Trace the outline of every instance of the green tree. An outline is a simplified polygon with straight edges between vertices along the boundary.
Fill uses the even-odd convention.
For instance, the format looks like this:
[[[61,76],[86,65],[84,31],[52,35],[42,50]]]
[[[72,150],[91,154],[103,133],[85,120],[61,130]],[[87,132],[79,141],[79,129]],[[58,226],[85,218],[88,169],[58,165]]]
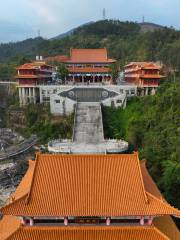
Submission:
[[[106,138],[122,138],[129,142],[130,146],[133,146],[132,150],[138,150],[140,154],[140,159],[146,159],[148,168],[150,173],[160,189],[162,193],[171,204],[180,209],[179,194],[177,190],[180,186],[180,126],[179,122],[180,110],[180,78],[177,77],[176,83],[170,79],[162,84],[158,90],[157,94],[153,96],[147,96],[143,98],[135,98],[129,101],[126,109],[118,109],[106,107],[103,108],[103,124],[105,129],[104,133]]]
[[[115,85],[117,82],[117,81],[119,74],[119,65],[117,62],[115,63],[110,66],[110,70],[113,82]]]
[[[62,63],[58,65],[58,70],[57,71],[60,78],[62,79],[63,83],[64,83],[69,73],[68,69],[65,64]]]

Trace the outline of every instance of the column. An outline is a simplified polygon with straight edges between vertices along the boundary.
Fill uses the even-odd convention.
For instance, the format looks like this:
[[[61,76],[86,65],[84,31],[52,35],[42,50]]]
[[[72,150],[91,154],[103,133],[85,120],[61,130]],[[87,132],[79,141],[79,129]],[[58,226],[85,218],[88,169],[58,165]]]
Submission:
[[[155,95],[156,93],[156,89],[154,88],[152,88],[151,93],[151,95]]]
[[[30,218],[30,226],[33,226],[34,224],[34,222],[33,218]]]
[[[67,226],[68,224],[68,218],[66,216],[64,219],[64,225]]]
[[[40,87],[39,86],[39,91],[40,99],[40,103],[43,103],[43,98],[42,93],[43,89]]]
[[[104,75],[102,75],[102,83],[104,83]]]
[[[82,75],[82,83],[84,83],[84,75]]]
[[[106,220],[106,225],[109,226],[110,226],[110,217],[107,217]]]
[[[95,83],[95,75],[93,75],[93,83]]]
[[[141,88],[141,96],[144,96],[144,90],[145,92],[144,88]]]
[[[28,88],[28,91],[29,103],[32,103],[31,92],[31,88]]]
[[[25,91],[25,88],[23,86],[22,91],[22,104],[25,105],[26,105]]]
[[[147,97],[148,93],[148,87],[146,87],[145,90],[145,94]]]
[[[144,225],[144,217],[141,217],[140,221],[140,225]]]
[[[73,83],[75,83],[75,78],[73,74]]]
[[[19,87],[18,91],[19,89],[19,103],[21,107],[23,102],[22,99],[22,89]]]
[[[153,221],[153,217],[151,215],[148,220],[148,225],[152,225]]]
[[[36,99],[35,88],[33,86],[33,103],[36,104]]]

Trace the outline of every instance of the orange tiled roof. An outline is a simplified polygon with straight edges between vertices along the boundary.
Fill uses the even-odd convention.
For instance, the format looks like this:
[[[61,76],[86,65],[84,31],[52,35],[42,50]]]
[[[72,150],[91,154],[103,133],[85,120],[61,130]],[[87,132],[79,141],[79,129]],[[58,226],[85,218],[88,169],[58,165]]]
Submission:
[[[42,66],[47,66],[52,68],[52,66],[46,64],[46,62],[42,61],[43,62],[34,61],[36,62],[28,63],[24,64],[18,67],[17,70],[25,70],[23,69],[32,70],[30,69],[34,70],[32,69],[37,69]]]
[[[53,62],[54,61],[61,62],[65,62],[69,60],[69,57],[64,55],[58,55],[56,56],[47,57],[46,60],[46,61]]]
[[[160,199],[163,199],[162,195],[161,194],[161,193],[157,187],[157,186],[150,175],[146,167],[146,162],[147,161],[144,160],[140,161],[141,170],[143,178],[144,185],[147,192],[148,192]]]
[[[157,229],[154,227],[36,227],[30,228],[21,228],[11,236],[8,240],[22,240],[26,239],[37,240],[67,240],[71,239],[76,240],[115,240],[113,239],[122,240],[128,239],[139,240],[153,240],[151,239],[160,240],[168,240],[169,238],[167,237]]]
[[[137,66],[143,69],[157,69],[157,70],[161,68],[160,66],[153,62],[132,62],[128,64],[124,67],[126,68],[132,66]]]
[[[29,160],[29,167],[25,175],[22,179],[20,183],[15,192],[11,196],[11,201],[17,200],[18,199],[22,197],[27,194],[28,194],[28,193],[30,189],[32,179],[34,171],[35,163],[35,161]]]
[[[72,73],[106,73],[110,72],[110,69],[108,68],[91,68],[85,67],[87,68],[69,68],[69,71]]]
[[[140,240],[149,240],[153,239],[160,240],[166,240],[170,239],[166,236],[155,227],[153,226],[108,226],[110,227],[104,226],[61,226],[42,226],[24,227],[20,225],[20,221],[14,217],[6,216],[0,223],[0,240],[22,240],[26,239],[37,240],[67,240],[71,239],[78,240],[105,240],[103,239],[110,240],[114,239],[121,240],[127,239]]]
[[[156,227],[172,240],[179,240],[180,238],[180,232],[174,222],[170,216],[160,216],[162,217],[155,218],[153,222],[155,226]]]
[[[147,79],[145,78],[156,79],[165,78],[165,76],[156,74],[146,74],[139,76],[144,79],[144,78]]]
[[[25,79],[28,78],[26,79],[32,78],[30,79],[44,78],[51,78],[51,75],[44,75],[40,74],[34,75],[26,74],[22,74],[24,75],[16,75],[15,78],[18,79]]]
[[[112,59],[109,59],[107,53],[107,49],[103,48],[104,49],[71,49],[70,56],[70,60],[66,61],[68,62],[77,63],[112,63],[116,61]]]
[[[4,240],[9,238],[8,237],[12,235],[16,230],[17,232],[17,228],[18,230],[20,226],[20,222],[16,217],[10,216],[4,216],[2,220],[0,220],[0,240]]]
[[[149,193],[145,191],[138,156],[135,152],[134,154],[106,155],[57,155],[41,154],[37,155],[35,168],[30,190],[28,194],[1,209],[4,214],[10,214],[18,216],[124,216],[163,215],[180,215],[180,212],[161,200]]]

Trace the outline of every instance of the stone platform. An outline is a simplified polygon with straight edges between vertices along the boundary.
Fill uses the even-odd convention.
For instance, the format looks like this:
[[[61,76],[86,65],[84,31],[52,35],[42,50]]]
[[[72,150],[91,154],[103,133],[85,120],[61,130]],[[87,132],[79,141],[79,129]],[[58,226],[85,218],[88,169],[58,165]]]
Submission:
[[[58,140],[52,141],[48,143],[48,151],[52,153],[77,154],[104,154],[108,153],[111,154],[116,153],[120,153],[124,152],[128,150],[128,143],[122,140],[104,140],[103,126],[101,106],[100,102],[78,102],[76,108],[74,122],[73,136],[72,140]]]

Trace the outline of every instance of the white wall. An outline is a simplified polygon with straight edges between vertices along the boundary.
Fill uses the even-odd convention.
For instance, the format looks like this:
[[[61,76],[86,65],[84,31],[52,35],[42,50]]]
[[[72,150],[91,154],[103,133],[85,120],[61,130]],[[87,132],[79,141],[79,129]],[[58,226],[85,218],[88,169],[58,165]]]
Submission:
[[[54,94],[50,94],[50,105],[51,113],[55,115],[68,115],[74,111],[74,108],[76,103],[77,102],[72,100],[67,97],[63,97],[59,94],[64,91],[67,91],[71,89],[76,87],[81,88],[79,87],[85,88],[83,87],[90,88],[98,88],[96,87],[107,89],[107,90],[116,92],[118,95],[114,97],[106,99],[102,101],[102,104],[106,106],[110,106],[121,107],[125,108],[126,106],[127,97],[134,96],[137,94],[137,89],[136,87],[128,86],[119,86],[115,85],[103,86],[87,86],[81,85],[83,86],[61,86],[59,91],[58,92]]]

